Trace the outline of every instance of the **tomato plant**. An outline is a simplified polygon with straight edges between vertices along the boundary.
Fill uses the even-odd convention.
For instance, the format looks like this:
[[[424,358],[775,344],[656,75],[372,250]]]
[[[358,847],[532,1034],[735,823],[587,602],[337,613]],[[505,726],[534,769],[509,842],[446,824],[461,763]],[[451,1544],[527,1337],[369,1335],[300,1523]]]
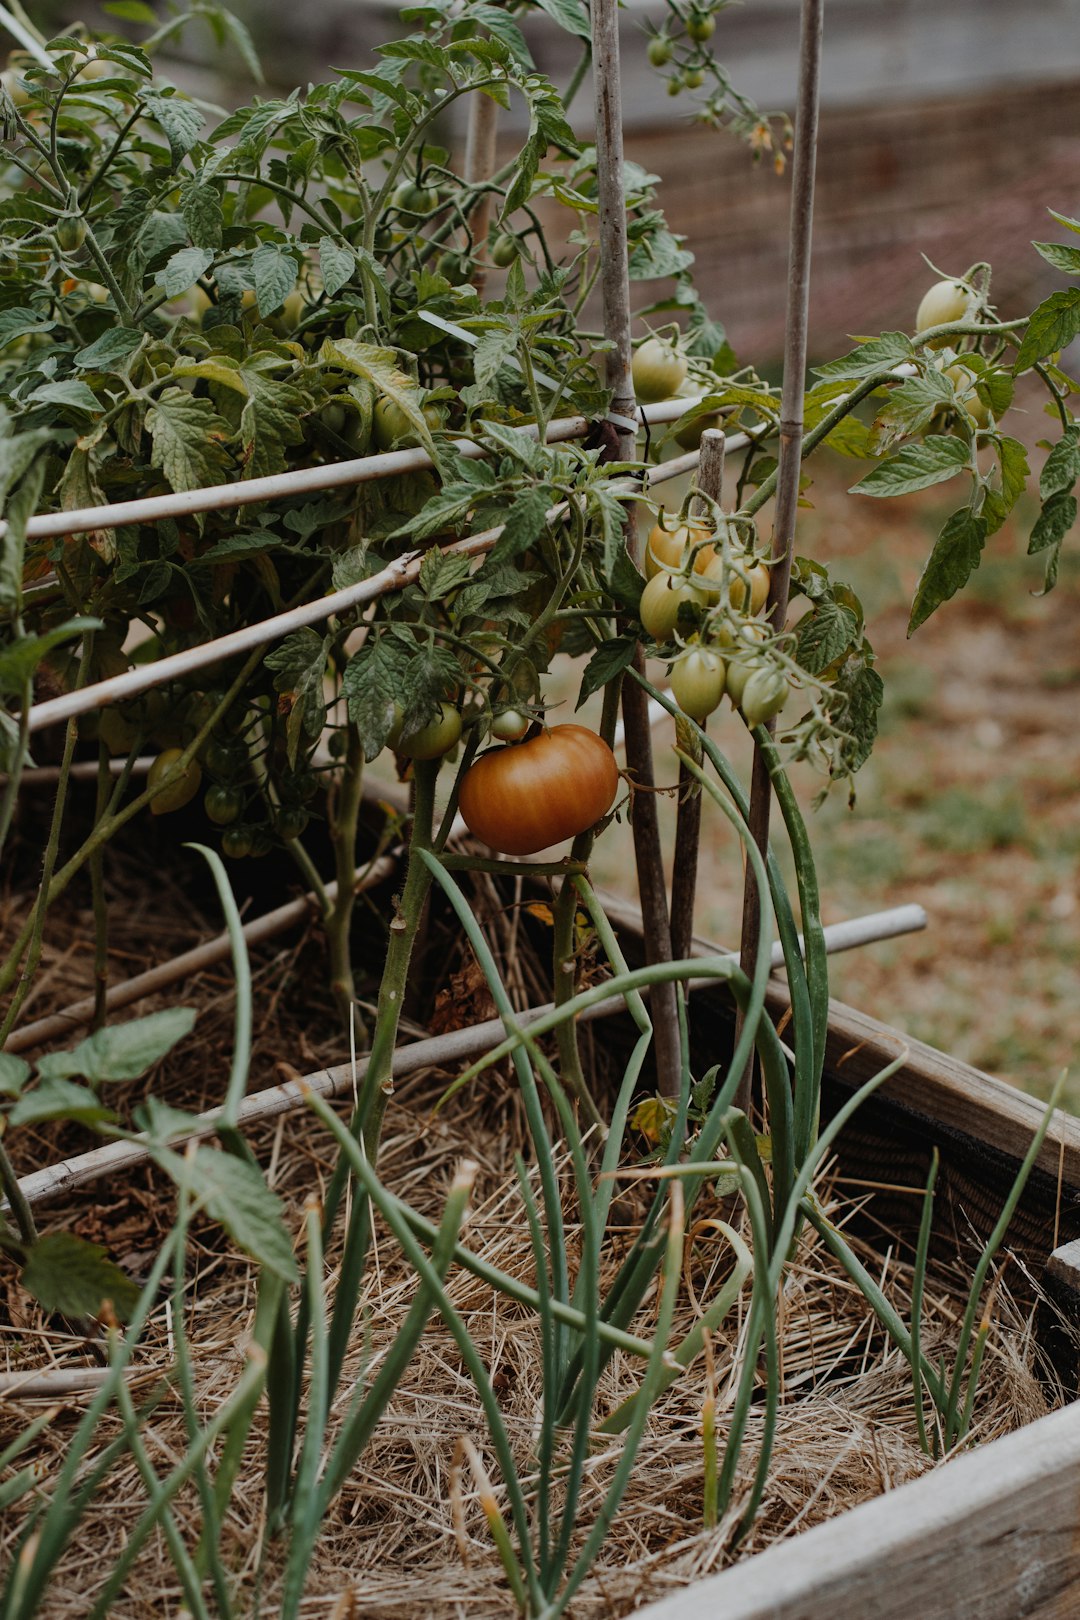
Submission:
[[[499,852],[519,856],[539,852],[589,829],[610,810],[618,788],[618,768],[610,747],[592,731],[578,725],[564,724],[545,729],[528,742],[501,746],[476,760],[462,778],[459,805],[470,832]]]

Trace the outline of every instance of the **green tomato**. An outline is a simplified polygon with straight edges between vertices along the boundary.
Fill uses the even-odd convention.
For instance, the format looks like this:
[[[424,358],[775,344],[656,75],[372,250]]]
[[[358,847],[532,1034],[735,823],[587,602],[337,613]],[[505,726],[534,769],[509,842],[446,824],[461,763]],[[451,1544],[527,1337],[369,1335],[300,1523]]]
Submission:
[[[647,48],[648,59],[654,67],[662,67],[670,61],[673,53],[672,41],[664,34],[658,34],[651,39]]]
[[[321,424],[334,434],[341,436],[346,426],[347,414],[345,406],[332,400],[319,411],[319,419]]]
[[[393,194],[392,203],[401,213],[420,215],[428,214],[438,205],[440,198],[436,190],[421,186],[412,181],[404,181],[398,185]]]
[[[439,703],[435,717],[425,725],[410,733],[401,736],[395,745],[398,752],[415,760],[429,760],[441,757],[450,751],[459,741],[462,730],[462,720],[460,712],[450,702]]]
[[[695,648],[678,660],[672,669],[670,679],[672,693],[681,710],[693,719],[701,722],[718,707],[724,694],[726,673],[725,663],[717,653],[705,648]]]
[[[453,251],[447,251],[440,254],[436,262],[437,273],[451,283],[456,285],[468,280],[469,276],[468,261],[466,255]]]
[[[686,605],[696,609],[707,605],[708,595],[696,587],[687,579],[660,571],[646,584],[641,597],[639,614],[643,628],[652,639],[661,643],[668,640],[678,625],[680,608]]]
[[[236,821],[244,808],[244,794],[239,788],[215,784],[209,788],[204,796],[204,809],[209,819],[218,825],[226,826]]]
[[[491,259],[493,264],[500,268],[509,268],[519,256],[520,245],[516,236],[508,232],[504,232],[497,237],[491,249]]]
[[[726,664],[726,690],[733,707],[739,707],[742,701],[747,683],[752,675],[759,671],[768,671],[769,667],[763,660],[752,655],[737,654],[728,658]]]
[[[982,429],[988,427],[990,419],[990,409],[976,390],[976,378],[973,372],[961,364],[955,364],[947,369],[945,374],[953,384],[958,396],[959,404],[975,426]]]
[[[328,740],[328,750],[332,758],[339,759],[344,757],[348,749],[348,738],[344,730],[337,730],[332,732]]]
[[[494,717],[491,726],[491,733],[497,740],[505,742],[515,742],[520,740],[528,730],[531,723],[528,716],[516,710],[510,709],[501,712]]]
[[[224,854],[229,857],[235,859],[246,857],[251,853],[253,841],[253,830],[247,825],[229,825],[223,833],[221,842]]]
[[[676,97],[681,93],[682,85],[680,77],[676,74],[667,80],[667,94],[671,97]]]
[[[57,244],[62,252],[69,255],[77,253],[83,246],[87,233],[87,227],[83,219],[76,215],[70,215],[63,218],[56,227]]]
[[[915,324],[916,335],[935,326],[965,321],[973,314],[977,296],[971,287],[959,280],[944,280],[936,283],[927,290],[918,307]],[[947,340],[943,338],[934,340],[932,347],[942,347]]]
[[[740,706],[747,723],[751,728],[762,723],[780,712],[790,696],[790,684],[786,675],[781,671],[768,666],[764,666],[751,673],[744,686]]]
[[[126,757],[137,744],[142,729],[131,720],[122,708],[110,706],[100,712],[98,728],[98,737],[113,757]]]
[[[697,67],[688,67],[683,70],[681,77],[683,85],[688,89],[697,89],[704,83],[705,75],[704,69]]]
[[[670,398],[677,394],[688,374],[688,363],[684,355],[670,343],[660,337],[649,337],[635,350],[632,361],[632,376],[637,400],[641,403],[656,403]]]
[[[246,747],[211,737],[202,750],[203,760],[210,775],[218,779],[230,780],[238,775],[246,762],[247,752]]]
[[[685,25],[687,34],[691,40],[699,43],[707,40],[713,35],[716,25],[715,16],[708,12],[692,12],[686,21]]]
[[[276,830],[280,837],[286,840],[291,840],[301,837],[309,822],[310,814],[301,806],[287,806],[279,809],[276,813],[274,822]]]
[[[414,427],[401,407],[390,398],[383,396],[375,404],[373,418],[373,430],[375,442],[379,449],[384,451],[414,447],[420,442]],[[437,428],[442,423],[442,414],[438,406],[427,404],[422,407],[423,416],[431,428]]]
[[[151,811],[155,816],[178,810],[188,803],[198,791],[202,777],[201,768],[195,760],[191,760],[176,779],[154,797],[150,804]],[[148,788],[153,791],[173,769],[184,751],[178,747],[164,749],[153,761],[148,774]]]

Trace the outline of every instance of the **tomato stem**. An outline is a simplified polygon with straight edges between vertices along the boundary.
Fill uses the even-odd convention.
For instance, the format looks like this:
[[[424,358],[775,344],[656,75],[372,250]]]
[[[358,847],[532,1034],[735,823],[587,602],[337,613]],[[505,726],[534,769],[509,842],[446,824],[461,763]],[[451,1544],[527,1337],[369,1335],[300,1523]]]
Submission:
[[[326,917],[332,991],[346,1035],[350,1033],[355,1012],[355,987],[350,948],[350,937],[356,890],[356,844],[363,783],[364,751],[358,728],[350,721],[347,726],[347,747],[340,794],[331,827],[337,885],[336,898]]]

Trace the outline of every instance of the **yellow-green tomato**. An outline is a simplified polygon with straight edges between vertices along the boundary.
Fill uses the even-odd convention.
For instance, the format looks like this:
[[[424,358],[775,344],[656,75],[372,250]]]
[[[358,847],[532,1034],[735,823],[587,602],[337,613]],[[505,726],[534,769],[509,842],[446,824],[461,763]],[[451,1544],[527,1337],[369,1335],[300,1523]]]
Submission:
[[[976,379],[973,372],[961,364],[956,364],[947,368],[946,376],[952,381],[964,411],[977,428],[985,428],[989,425],[990,415],[989,407],[976,391]]]
[[[190,801],[198,791],[203,776],[198,762],[192,759],[174,781],[156,795],[151,801],[150,808],[155,816],[180,809]],[[180,759],[183,751],[178,747],[164,749],[154,760],[148,774],[148,788],[152,791],[159,785]]]
[[[499,712],[493,719],[491,726],[491,733],[497,740],[505,742],[517,742],[523,737],[529,728],[530,722],[529,717],[516,710],[510,709]]]
[[[435,716],[427,724],[412,732],[402,735],[395,745],[398,752],[415,760],[423,761],[438,758],[449,752],[460,739],[462,728],[461,714],[450,702],[439,703]]]
[[[654,403],[674,397],[685,380],[688,372],[688,361],[670,342],[658,337],[649,337],[635,350],[632,362],[632,374],[636,398],[641,403]]]
[[[735,611],[754,617],[760,612],[768,600],[770,577],[768,566],[759,560],[749,558],[735,560],[732,567],[729,586],[729,600]]]
[[[374,440],[380,450],[415,447],[420,441],[415,428],[403,409],[394,401],[383,395],[374,406],[373,421]],[[442,412],[437,404],[425,404],[422,408],[422,413],[430,428],[438,428],[442,422]]]
[[[677,627],[680,608],[685,604],[695,609],[705,607],[708,602],[707,594],[693,585],[688,579],[659,572],[646,585],[642,594],[639,611],[642,625],[648,635],[658,642],[667,641]]]
[[[782,671],[765,666],[753,671],[745,683],[740,704],[746,722],[751,728],[779,714],[790,696],[790,683]]]
[[[950,324],[967,320],[973,312],[975,297],[972,289],[962,281],[952,280],[942,280],[930,287],[924,295],[917,310],[915,328],[917,334],[939,325]],[[932,346],[937,347],[944,343],[946,339],[938,339]]]
[[[678,660],[672,669],[670,679],[672,693],[681,710],[691,718],[701,722],[718,707],[724,694],[726,673],[724,660],[716,653],[706,648],[695,648]]]
[[[692,518],[686,523],[679,523],[673,528],[669,528],[662,518],[650,531],[647,540],[645,559],[646,578],[651,579],[665,567],[678,568],[682,565],[688,548],[695,548],[694,571],[704,575],[709,562],[718,555],[715,545],[707,544],[713,537],[712,526],[700,518]]]
[[[111,756],[122,757],[130,753],[138,741],[141,729],[118,707],[111,706],[101,711],[99,721],[98,735]]]
[[[738,708],[741,704],[750,676],[769,667],[759,658],[751,654],[743,654],[729,657],[726,664],[726,690],[733,707]]]

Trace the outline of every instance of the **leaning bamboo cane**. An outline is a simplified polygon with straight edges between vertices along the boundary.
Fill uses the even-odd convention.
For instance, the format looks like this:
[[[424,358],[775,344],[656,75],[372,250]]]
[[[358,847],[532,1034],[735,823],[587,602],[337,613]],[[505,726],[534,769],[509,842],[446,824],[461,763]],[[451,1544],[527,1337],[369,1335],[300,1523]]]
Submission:
[[[801,469],[809,299],[809,288],[819,96],[819,82],[824,0],[803,0],[792,190],[787,309],[776,498],[767,616],[776,630],[782,629],[787,611]],[[762,750],[755,746],[748,827],[759,849],[764,855],[768,844],[772,786]],[[759,942],[761,901],[749,863],[745,879],[740,958],[745,971],[752,972]],[[741,1082],[734,1106],[748,1112],[752,1078],[752,1064]]]
[[[611,418],[616,437],[614,453],[624,460],[632,458],[638,417],[632,375],[631,327],[617,0],[593,0],[592,29],[601,277],[605,337],[611,345],[607,357],[607,381],[612,390]],[[646,962],[651,964],[671,960],[672,949],[666,885],[654,787],[653,759],[646,696],[636,679],[624,682],[622,696],[627,759],[635,789],[632,823],[639,891],[642,905]],[[659,1091],[665,1095],[677,1095],[681,1084],[681,1057],[675,984],[657,986],[652,1002]],[[641,565],[641,549],[632,514],[627,515],[627,547],[634,564]],[[634,662],[644,674],[644,657],[639,645]]]

